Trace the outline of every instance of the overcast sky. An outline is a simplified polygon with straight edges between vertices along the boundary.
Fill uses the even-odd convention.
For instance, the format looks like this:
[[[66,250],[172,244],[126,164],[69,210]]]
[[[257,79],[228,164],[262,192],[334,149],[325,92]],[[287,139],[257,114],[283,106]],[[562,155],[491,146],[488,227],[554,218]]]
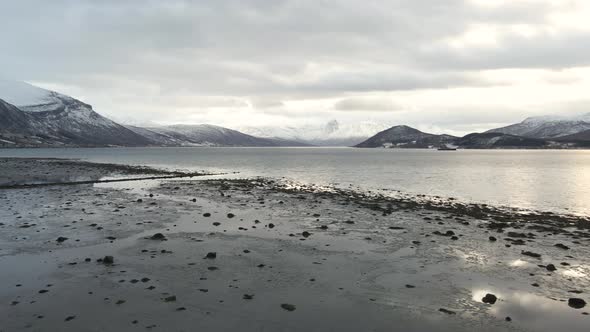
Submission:
[[[1,76],[25,81],[71,95],[92,105],[100,113],[120,120],[161,123],[208,123],[232,127],[317,123],[335,119],[344,122],[370,120],[394,124],[407,124],[436,132],[462,133],[486,129],[537,114],[562,114],[590,112],[590,1],[584,0],[238,0],[168,0],[164,1],[104,0],[0,1]]]

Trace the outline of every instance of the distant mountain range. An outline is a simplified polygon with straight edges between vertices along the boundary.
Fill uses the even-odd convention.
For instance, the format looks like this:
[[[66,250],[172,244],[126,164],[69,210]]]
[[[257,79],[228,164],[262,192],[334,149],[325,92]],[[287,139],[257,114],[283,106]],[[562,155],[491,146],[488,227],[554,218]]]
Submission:
[[[390,127],[384,124],[366,121],[354,124],[342,124],[335,120],[323,125],[311,125],[296,127],[243,127],[236,130],[206,124],[140,127],[120,124],[96,113],[91,106],[69,96],[39,88],[26,83],[0,80],[0,147],[61,147],[136,146],[202,146],[271,147],[294,146],[353,146],[365,148],[434,148],[444,146],[453,146],[463,148],[568,148],[590,147],[590,113],[574,117],[545,116],[528,118],[519,123],[481,133],[475,133],[460,137],[442,134],[429,134],[404,125]]]
[[[390,148],[427,148],[450,147],[481,149],[510,148],[581,148],[590,147],[590,113],[575,117],[541,117],[527,118],[523,122],[505,127],[490,130],[483,133],[472,133],[460,138],[449,135],[438,135],[426,133],[407,126],[395,126],[377,134],[356,146],[363,148],[375,148],[379,147]]]
[[[251,146],[255,147],[286,146],[306,146],[309,144],[283,139],[259,138],[230,129],[209,125],[184,125],[148,128],[121,125],[96,113],[91,106],[68,96],[36,87],[26,83],[0,80],[0,147],[48,147],[71,146],[93,147],[98,146]]]
[[[337,120],[333,120],[323,125],[288,126],[280,127],[242,127],[237,129],[248,134],[260,137],[285,139],[302,142],[312,145],[319,146],[353,146],[367,139],[376,133],[390,127],[389,125],[370,121],[365,121],[353,124],[340,124]]]

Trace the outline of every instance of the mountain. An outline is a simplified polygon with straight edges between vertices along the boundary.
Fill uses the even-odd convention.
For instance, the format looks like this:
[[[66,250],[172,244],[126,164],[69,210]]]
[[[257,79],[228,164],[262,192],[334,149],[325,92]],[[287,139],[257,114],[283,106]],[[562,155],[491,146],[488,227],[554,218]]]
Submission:
[[[87,146],[106,146],[110,145],[129,146],[140,146],[150,144],[146,138],[96,113],[91,106],[71,97],[36,87],[25,83],[0,80],[0,98],[10,105],[11,117],[0,117],[0,128],[20,126],[20,130],[11,129],[12,133],[29,134],[43,139],[45,143],[60,146],[64,145]],[[27,128],[21,127],[26,123]],[[35,144],[34,139],[31,144]]]
[[[548,139],[575,134],[586,130],[590,130],[590,113],[574,117],[552,116],[548,116],[530,117],[519,123],[500,128],[488,130],[487,133],[494,132],[534,138],[544,138]]]
[[[145,128],[137,127],[128,127],[133,131],[149,139],[153,145],[174,146],[219,146],[264,147],[293,146],[306,146],[306,144],[298,142],[276,139],[260,138],[245,134],[238,131],[218,126],[204,124],[202,125],[177,125]]]
[[[0,146],[24,147],[81,146],[89,147],[94,146],[261,146],[265,147],[276,146],[304,146],[308,144],[285,139],[259,138],[230,129],[209,125],[183,125],[145,128],[134,126],[123,126],[95,112],[92,106],[66,95],[36,87],[28,83],[0,80]]]
[[[422,132],[414,128],[403,125],[399,126],[395,126],[380,132],[366,140],[356,145],[356,147],[364,148],[387,147],[412,148],[421,148],[436,147],[451,143],[457,138],[450,135],[438,135]]]
[[[556,139],[556,141],[571,142],[590,142],[590,130],[587,130],[573,134],[565,136],[562,136]]]
[[[389,128],[389,125],[368,121],[349,124],[342,124],[336,120],[332,120],[325,124],[321,125],[315,125],[274,127],[270,126],[260,127],[240,127],[238,130],[257,137],[274,138],[297,141],[319,146],[353,146],[367,139],[382,130]]]
[[[538,148],[549,147],[549,142],[543,139],[525,137],[513,135],[494,132],[488,132],[484,133],[475,133],[467,135],[454,141],[454,144],[461,148],[474,149],[485,149],[508,148]]]

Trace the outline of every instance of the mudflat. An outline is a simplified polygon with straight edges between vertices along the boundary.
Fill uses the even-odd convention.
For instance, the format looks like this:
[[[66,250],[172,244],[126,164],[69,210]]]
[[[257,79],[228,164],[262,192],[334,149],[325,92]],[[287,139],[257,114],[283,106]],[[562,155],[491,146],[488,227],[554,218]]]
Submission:
[[[0,331],[366,331],[526,331],[589,331],[590,247],[590,221],[586,216],[565,215],[461,203],[451,199],[424,197],[404,197],[331,188],[303,186],[282,180],[261,178],[240,179],[196,173],[58,159],[5,159],[0,161]]]

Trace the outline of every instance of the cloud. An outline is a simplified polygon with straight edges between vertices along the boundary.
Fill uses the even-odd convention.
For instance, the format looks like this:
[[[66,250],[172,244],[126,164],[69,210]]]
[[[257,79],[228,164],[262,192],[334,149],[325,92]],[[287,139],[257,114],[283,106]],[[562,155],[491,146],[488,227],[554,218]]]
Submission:
[[[501,100],[514,105],[504,112],[519,112],[534,101],[531,91],[548,91],[550,86],[569,86],[571,91],[556,89],[555,102],[580,99],[590,84],[585,78],[590,64],[590,29],[586,24],[590,9],[588,1],[518,0],[374,0],[361,3],[356,0],[248,0],[244,1],[222,0],[145,0],[22,0],[0,2],[0,38],[5,46],[0,54],[3,75],[15,79],[42,83],[83,99],[105,114],[129,114],[142,120],[165,121],[172,119],[212,122],[222,125],[234,121],[232,114],[240,114],[239,120],[253,123],[273,120],[283,111],[282,122],[314,112],[343,120],[356,121],[354,111],[394,121],[401,112],[383,112],[404,105],[404,112],[419,112],[434,91],[447,96],[438,98],[433,110],[454,106],[465,97],[458,95],[468,89],[470,100],[465,103],[483,111],[485,104]],[[523,72],[536,70],[543,79],[523,82],[506,69]],[[569,77],[553,74],[554,70],[569,68]],[[396,102],[389,106],[387,97]]]
[[[403,107],[395,102],[390,98],[365,98],[354,97],[338,100],[334,105],[334,110],[349,111],[377,111],[381,112],[398,111],[403,109]]]

